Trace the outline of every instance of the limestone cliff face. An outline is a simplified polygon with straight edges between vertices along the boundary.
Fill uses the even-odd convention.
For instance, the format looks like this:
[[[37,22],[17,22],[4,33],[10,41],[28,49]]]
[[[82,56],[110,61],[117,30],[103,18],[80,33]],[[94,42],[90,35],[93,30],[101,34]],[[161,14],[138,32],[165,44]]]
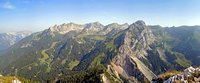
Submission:
[[[143,21],[138,21],[129,26],[129,28],[125,30],[125,32],[123,35],[123,42],[121,46],[119,47],[117,55],[113,58],[112,63],[113,64],[111,64],[116,71],[124,77],[131,80],[133,82],[141,81],[145,79],[146,77],[149,81],[154,77],[156,77],[156,75],[147,67],[145,65],[140,59],[142,58],[144,59],[148,59],[145,57],[149,55],[147,55],[147,50],[151,50],[150,46],[153,42],[154,41],[154,37],[150,29],[145,24]]]

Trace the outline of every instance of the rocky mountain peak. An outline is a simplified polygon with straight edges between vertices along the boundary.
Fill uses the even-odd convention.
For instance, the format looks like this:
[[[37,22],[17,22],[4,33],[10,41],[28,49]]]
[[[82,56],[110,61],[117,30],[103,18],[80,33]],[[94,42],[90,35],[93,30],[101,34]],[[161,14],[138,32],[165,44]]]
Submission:
[[[129,26],[129,24],[127,23],[125,23],[120,26]]]
[[[123,35],[124,36],[118,36],[120,37],[119,39],[123,38],[123,42],[120,46],[118,50],[119,50],[119,53],[115,56],[113,60],[114,66],[118,66],[118,68],[116,67],[114,67],[115,70],[120,73],[122,71],[124,71],[122,75],[123,76],[128,78],[129,77],[134,76],[138,80],[144,79],[144,77],[148,79],[150,82],[151,78],[156,77],[156,76],[149,68],[145,66],[145,63],[144,63],[140,60],[141,58],[145,60],[147,60],[146,56],[148,56],[147,51],[147,50],[151,49],[150,46],[153,43],[154,39],[153,35],[150,29],[145,24],[143,21],[138,21],[130,25],[128,29],[126,29]],[[137,80],[131,79],[135,81]],[[129,69],[131,68],[132,70]],[[123,70],[118,70],[121,69]],[[137,63],[137,67],[136,65]]]
[[[79,26],[83,26],[82,25],[71,22],[62,26],[73,27],[77,28],[75,27]]]
[[[130,25],[129,28],[136,29],[138,29],[140,31],[145,30],[143,29],[148,28],[144,22],[142,21],[136,21],[136,22]]]
[[[84,28],[87,30],[98,31],[103,29],[104,27],[105,26],[98,22],[94,22],[92,23],[88,23],[84,25]]]
[[[142,26],[146,25],[144,21],[140,20],[139,20],[134,23],[141,26]]]
[[[90,23],[92,24],[101,26],[105,26],[104,25],[97,21],[97,22]]]
[[[110,26],[114,27],[121,26],[117,23],[112,23],[106,26]]]
[[[131,49],[136,49],[140,48],[140,50],[145,50],[150,49],[149,46],[150,45],[153,43],[154,39],[154,38],[153,34],[151,30],[148,26],[147,27],[143,21],[138,21],[134,23],[132,27],[131,25],[130,28],[133,28],[132,33],[133,35],[135,40],[132,41],[134,41],[136,45],[131,47],[133,48]]]
[[[112,24],[108,24],[106,27],[118,28],[122,28],[126,27],[126,29],[129,25],[126,23],[119,25],[121,24],[115,23],[110,23]]]
[[[111,23],[113,24],[109,24],[104,28],[105,29],[103,30],[108,32],[112,30],[113,29],[119,29],[120,27],[121,26],[117,23]]]
[[[83,26],[78,24],[72,23],[71,21],[71,23],[59,25],[55,25],[49,28],[50,31],[53,32],[58,32],[56,33],[64,34],[70,31],[81,31],[83,28]]]

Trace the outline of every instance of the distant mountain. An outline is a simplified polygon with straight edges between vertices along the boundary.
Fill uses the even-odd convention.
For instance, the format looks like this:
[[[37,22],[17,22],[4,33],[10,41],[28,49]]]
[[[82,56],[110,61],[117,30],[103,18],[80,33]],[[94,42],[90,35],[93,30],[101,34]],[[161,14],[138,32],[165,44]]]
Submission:
[[[0,51],[4,50],[15,44],[17,42],[24,38],[24,37],[28,36],[33,32],[27,32],[23,31],[25,32],[12,32],[4,33],[0,33]]]
[[[103,82],[107,83],[124,82],[150,82],[153,78],[157,78],[157,75],[172,69],[183,69],[188,67],[192,65],[195,66],[200,66],[200,52],[199,48],[200,42],[200,31],[199,26],[192,26],[170,27],[152,26],[148,26],[142,21],[138,21],[131,24],[121,24],[114,23],[107,25],[103,25],[98,22],[88,23],[83,25],[72,23],[65,24],[53,26],[41,32],[35,33],[23,39],[15,44],[5,51],[5,53],[0,56],[0,73],[4,75],[16,75],[27,79],[34,80],[42,82]]]

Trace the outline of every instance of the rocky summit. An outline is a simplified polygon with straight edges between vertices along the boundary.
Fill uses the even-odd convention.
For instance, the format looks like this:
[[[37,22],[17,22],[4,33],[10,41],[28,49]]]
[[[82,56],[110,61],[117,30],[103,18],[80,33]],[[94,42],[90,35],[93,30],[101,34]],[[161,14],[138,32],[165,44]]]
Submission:
[[[152,26],[148,26],[144,21],[140,20],[130,24],[123,24],[113,23],[106,25],[96,22],[84,24],[79,24],[71,23],[53,26],[41,32],[34,33],[31,35],[24,38],[7,49],[4,53],[0,54],[0,73],[4,76],[15,76],[20,77],[26,79],[30,81],[45,82],[88,82],[118,83],[129,82],[139,83],[150,82],[155,81],[156,78],[159,78],[162,73],[167,72],[171,70],[182,70],[186,68],[189,69],[184,70],[184,74],[178,74],[171,77],[168,76],[168,79],[164,80],[166,82],[171,82],[178,78],[182,76],[186,76],[186,78],[190,78],[190,76],[194,74],[188,72],[197,71],[189,66],[199,66],[200,64],[199,56],[200,52],[200,26],[190,26],[170,27]],[[194,80],[198,80],[198,78],[194,78]]]

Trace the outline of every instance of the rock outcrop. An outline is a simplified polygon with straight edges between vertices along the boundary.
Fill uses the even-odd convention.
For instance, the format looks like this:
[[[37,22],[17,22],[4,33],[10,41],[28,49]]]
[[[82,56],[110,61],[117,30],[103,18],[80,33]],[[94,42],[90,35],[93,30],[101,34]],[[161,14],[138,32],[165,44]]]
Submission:
[[[160,82],[167,83],[199,83],[200,81],[200,68],[193,68],[192,66],[187,68],[184,70],[184,71],[177,74],[175,74],[169,77],[163,77],[165,78],[161,77],[163,78],[160,77],[157,79],[151,82],[156,83]],[[158,80],[161,79],[163,80]]]

